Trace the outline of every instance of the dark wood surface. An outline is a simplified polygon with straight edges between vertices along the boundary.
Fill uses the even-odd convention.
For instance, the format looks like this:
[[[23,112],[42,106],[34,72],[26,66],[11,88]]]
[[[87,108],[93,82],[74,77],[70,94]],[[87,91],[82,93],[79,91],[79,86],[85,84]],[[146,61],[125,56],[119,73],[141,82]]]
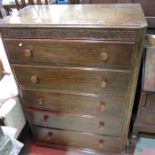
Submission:
[[[64,148],[72,147],[85,150],[90,148],[90,152],[111,152],[107,154],[124,154],[128,138],[129,127],[137,83],[140,64],[141,60],[144,35],[145,37],[146,23],[142,11],[139,5],[127,4],[110,5],[80,5],[58,6],[30,6],[21,11],[15,18],[20,20],[13,20],[15,17],[10,17],[1,21],[0,30],[9,60],[20,90],[20,95],[23,102],[23,106],[34,136],[36,143],[45,146]],[[49,16],[50,11],[54,9],[57,14],[57,21],[52,15]],[[33,14],[33,10],[41,12],[37,19],[35,14]],[[101,54],[99,50],[104,47],[107,51]]]
[[[140,98],[139,102],[136,103],[138,106],[137,114],[135,118],[135,120],[133,126],[131,140],[132,146],[135,147],[136,143],[137,140],[141,132],[142,133],[147,133],[154,134],[155,132],[155,103],[154,105],[155,98],[155,94],[154,89],[155,91],[154,78],[154,54],[155,50],[154,46],[155,44],[155,40],[153,35],[147,35],[146,40],[145,47],[145,51],[143,59],[142,68],[142,74],[140,75],[142,80],[141,81],[140,85],[141,87],[140,94]]]
[[[111,4],[100,5],[95,4],[91,5],[50,5],[47,7],[44,5],[38,5],[28,6],[24,8],[17,14],[12,17],[5,18],[0,21],[0,27],[8,27],[15,28],[32,27],[36,28],[45,27],[57,27],[62,28],[67,27],[71,28],[72,27],[78,27],[85,28],[83,27],[98,28],[134,28],[136,29],[146,27],[147,25],[144,15],[141,8],[139,4],[134,4],[136,5],[130,4]],[[57,14],[56,18],[55,19],[55,14]],[[16,20],[11,20],[14,18]],[[53,12],[54,9],[54,14]]]
[[[99,136],[95,135],[86,133],[82,133],[70,131],[65,131],[50,129],[46,128],[42,128],[33,126],[34,131],[38,131],[34,133],[37,141],[40,142],[44,142],[44,145],[46,142],[48,146],[53,145],[51,146],[58,145],[62,145],[63,148],[70,146],[77,148],[82,148],[88,151],[92,151],[92,149],[102,152],[104,151],[108,152],[112,152],[119,153],[121,149],[120,147],[121,139],[118,137],[110,137],[98,135]]]
[[[62,112],[79,113],[85,115],[102,116],[105,114],[111,114],[115,113],[115,115],[120,114],[124,115],[125,110],[128,102],[128,97],[123,97],[108,95],[103,95],[85,94],[63,93],[57,93],[47,90],[39,89],[41,90],[29,89],[21,89],[21,95],[23,100],[23,104],[28,108],[39,108],[37,109],[56,111]]]
[[[74,114],[73,113],[67,114],[69,113],[58,112],[40,111],[32,109],[28,109],[27,111],[27,115],[29,119],[32,124],[45,127],[52,128],[67,130],[80,132],[84,132],[98,134],[110,136],[121,136],[123,131],[124,117],[124,115],[122,114],[103,114],[103,117],[99,117],[90,115]]]
[[[47,27],[43,28],[44,27],[38,28],[39,27],[34,28],[30,28],[26,27],[22,28],[6,28],[4,27],[0,29],[2,31],[0,31],[3,35],[4,38],[11,39],[24,39],[22,38],[31,39],[48,39],[67,40],[79,40],[98,41],[107,41],[107,40],[111,41],[132,42],[139,41],[141,33],[138,30],[134,29],[126,29],[126,30],[118,28],[119,29],[104,28],[103,30],[102,25],[100,28],[96,28],[96,29],[92,27],[85,28],[85,24],[83,28],[81,27],[75,27],[69,28],[65,27],[62,29],[58,27],[53,27],[55,26],[51,25],[51,28]]]
[[[138,138],[138,134],[141,132],[151,133],[155,133],[154,131],[155,127],[155,109],[154,102],[155,94],[150,92],[146,92],[142,91],[141,94],[141,96],[139,104],[137,116],[133,127],[133,134],[137,136]]]
[[[141,109],[141,115],[140,113],[139,123],[149,124],[147,125],[151,124],[150,125],[152,124],[153,126],[155,123],[155,112],[149,110],[143,109]]]
[[[10,61],[13,63],[24,64],[42,64],[62,66],[81,66],[102,68],[107,66],[107,68],[112,68],[113,66],[118,68],[121,67],[125,69],[130,69],[131,66],[134,47],[134,44],[130,42],[114,42],[106,41],[108,42],[98,41],[73,40],[54,40],[24,39],[20,39],[14,40],[16,39],[7,40],[6,38],[5,43],[6,45],[7,43],[7,49]],[[120,58],[123,57],[123,59]]]
[[[155,28],[155,8],[154,10],[155,5],[155,1],[153,0],[82,0],[82,4],[99,4],[114,3],[137,3],[141,4],[142,7],[147,21],[148,23],[148,27],[151,28]]]
[[[17,65],[13,64],[12,66],[19,84],[21,86],[33,88],[42,88],[54,90],[55,92],[59,92],[72,93],[70,92],[79,93],[94,94],[101,95],[112,94],[116,96],[127,96],[129,92],[129,83],[131,76],[128,72],[120,72],[116,70],[111,71],[92,69],[83,68],[79,69],[57,67],[50,67],[26,65]]]
[[[155,99],[155,95],[153,91],[152,93],[151,92],[147,93],[148,95],[148,96],[146,100],[145,105],[143,107],[147,110],[151,110],[149,111],[155,112],[155,104],[154,103]]]

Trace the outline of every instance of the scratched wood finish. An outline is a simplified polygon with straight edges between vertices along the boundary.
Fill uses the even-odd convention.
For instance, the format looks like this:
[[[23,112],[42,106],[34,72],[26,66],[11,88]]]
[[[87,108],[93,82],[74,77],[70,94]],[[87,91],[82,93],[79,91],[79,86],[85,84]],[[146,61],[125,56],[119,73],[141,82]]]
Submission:
[[[146,0],[82,0],[82,2],[80,3],[85,4],[98,4],[113,3],[137,3],[141,4],[142,7],[145,15],[146,21],[147,19],[148,27],[151,28],[155,28],[155,11],[154,7],[155,5],[155,1],[153,0],[148,0],[150,1]]]
[[[74,131],[100,134],[104,135],[117,136],[121,136],[123,131],[123,127],[124,121],[123,117],[125,117],[121,114],[113,115],[108,114],[104,114],[103,117],[89,116],[91,115],[73,114],[61,113],[45,111],[39,111],[28,109],[27,111],[27,115],[28,117],[30,122],[35,125],[52,128],[62,129],[66,130],[70,130]]]
[[[121,150],[120,146],[121,140],[121,138],[119,137],[112,137],[97,135],[90,134],[77,132],[70,131],[66,131],[50,129],[45,128],[33,127],[34,131],[37,131],[33,133],[35,134],[36,140],[41,141],[48,144],[62,145],[65,147],[70,146],[79,148],[97,150],[102,152],[105,151],[119,153]],[[102,144],[103,141],[103,146]]]
[[[144,15],[141,8],[139,4],[116,4],[108,5],[110,4],[101,5],[97,5],[93,4],[95,5],[76,5],[76,9],[73,5],[47,5],[49,6],[38,5],[28,6],[23,9],[18,13],[20,14],[16,14],[12,17],[10,17],[3,19],[0,23],[0,27],[6,27],[23,28],[27,27],[32,28],[49,27],[47,28],[56,27],[63,29],[65,27],[71,28],[72,27],[77,28],[75,27],[88,28],[111,28],[118,29],[116,28],[125,29],[123,28],[139,29],[147,26],[146,20],[144,19]],[[55,12],[53,15],[53,9],[54,11]],[[56,13],[57,16],[55,16],[55,13]],[[66,13],[67,10],[67,15]]]
[[[24,106],[28,108],[35,108],[45,110],[57,111],[62,112],[78,113],[83,114],[87,114],[95,116],[102,116],[105,114],[113,114],[113,113],[117,115],[119,113],[124,115],[125,114],[125,110],[127,106],[128,101],[128,97],[124,97],[105,95],[100,95],[102,96],[97,95],[93,95],[75,94],[69,94],[59,93],[49,92],[47,89],[46,91],[41,89],[39,90],[22,89],[20,94],[21,94],[23,101]]]
[[[27,117],[30,116],[29,121],[35,141],[39,144],[43,146],[57,147],[69,149],[71,147],[84,150],[89,149],[91,154],[110,152],[108,154],[125,154],[125,150],[128,139],[130,121],[132,112],[136,89],[142,53],[143,43],[147,24],[144,18],[144,15],[139,4],[110,4],[105,5],[77,5],[37,6],[31,6],[26,8],[13,17],[9,17],[0,21],[0,30],[8,57],[20,90],[20,94]],[[31,49],[23,49],[26,54],[27,59],[22,55],[24,51],[19,51],[15,41],[25,41],[19,44],[21,48],[33,46],[32,56],[35,56],[33,60],[31,56]],[[100,49],[103,44],[108,50],[108,60],[105,52],[101,55],[104,62],[99,60],[98,53],[96,50]],[[45,104],[36,106],[35,97],[42,95]],[[98,112],[97,106],[100,100],[105,101],[106,105],[102,102],[101,107],[102,111]],[[98,131],[95,126],[105,127],[102,132]],[[44,120],[49,122],[43,124],[41,120],[44,115]],[[40,127],[33,127],[34,120]],[[106,120],[98,123],[100,117]],[[34,97],[27,97],[31,92]],[[55,126],[47,119],[53,120]],[[42,99],[38,98],[39,104],[42,102]],[[92,119],[80,117],[84,115]],[[52,129],[59,126],[59,130]],[[53,15],[50,11],[56,10]],[[55,44],[55,52],[52,52]],[[54,120],[61,120],[61,123]],[[74,127],[70,125],[76,123]],[[15,44],[13,47],[12,40]],[[53,57],[50,58],[51,52]],[[54,113],[59,114],[53,116]],[[47,128],[43,128],[44,124]],[[78,131],[74,131],[75,127]],[[48,113],[50,117],[45,114]],[[44,50],[44,56],[42,53]],[[28,90],[26,93],[24,90]]]
[[[46,88],[51,89],[56,91],[73,92],[81,92],[89,94],[114,94],[117,96],[125,96],[128,94],[129,86],[130,74],[125,72],[114,72],[106,71],[84,70],[67,69],[47,67],[29,66],[16,65],[12,65],[16,75],[19,85],[25,86],[33,88]],[[32,77],[34,77],[36,81],[32,82]]]
[[[40,64],[66,66],[71,66],[69,65],[76,66],[97,67],[102,68],[109,67],[107,68],[115,67],[119,68],[130,69],[131,65],[134,47],[133,43],[129,42],[113,42],[93,41],[77,40],[79,41],[71,40],[49,40],[43,39],[45,40],[37,39],[7,39],[6,38],[5,43],[7,45],[7,49],[10,61],[13,63],[24,64]]]

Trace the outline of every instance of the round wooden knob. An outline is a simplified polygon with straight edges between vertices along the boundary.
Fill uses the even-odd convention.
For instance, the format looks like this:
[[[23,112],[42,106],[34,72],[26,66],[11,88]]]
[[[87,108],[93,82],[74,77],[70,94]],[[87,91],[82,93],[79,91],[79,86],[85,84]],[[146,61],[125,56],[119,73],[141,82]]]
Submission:
[[[43,119],[46,123],[47,121],[49,118],[49,117],[46,113],[43,117]]]
[[[43,97],[41,97],[37,99],[37,104],[39,105],[43,105]]]
[[[24,52],[25,57],[29,58],[30,56],[31,58],[32,53],[33,52],[29,49],[25,49]]]
[[[99,122],[99,129],[102,129],[100,130],[104,129],[104,124],[105,126],[104,122]]]
[[[35,84],[38,83],[39,80],[38,77],[39,76],[33,75],[31,77],[31,82]]]
[[[102,112],[103,110],[104,112],[106,104],[104,102],[100,102],[99,108]]]
[[[99,148],[103,149],[104,145],[104,141],[105,140],[101,139],[99,141]]]
[[[22,47],[23,45],[22,41],[21,43],[20,41],[18,44],[19,47]]]
[[[48,132],[47,136],[47,140],[50,140],[52,138],[53,134],[52,132]]]
[[[101,83],[101,88],[106,88],[107,86],[107,80],[102,80]]]
[[[105,52],[104,51],[100,53],[100,57],[102,61],[107,61],[109,59],[109,55]]]

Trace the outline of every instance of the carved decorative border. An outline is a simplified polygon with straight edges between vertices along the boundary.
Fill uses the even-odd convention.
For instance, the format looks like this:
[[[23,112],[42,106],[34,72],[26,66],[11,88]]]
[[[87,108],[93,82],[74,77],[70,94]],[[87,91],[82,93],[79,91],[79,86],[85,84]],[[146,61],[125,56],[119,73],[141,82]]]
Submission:
[[[3,38],[47,38],[68,39],[93,39],[110,40],[129,41],[136,41],[138,37],[139,33],[139,31],[130,29],[107,29],[83,28],[84,29],[80,28],[1,28],[0,30]]]

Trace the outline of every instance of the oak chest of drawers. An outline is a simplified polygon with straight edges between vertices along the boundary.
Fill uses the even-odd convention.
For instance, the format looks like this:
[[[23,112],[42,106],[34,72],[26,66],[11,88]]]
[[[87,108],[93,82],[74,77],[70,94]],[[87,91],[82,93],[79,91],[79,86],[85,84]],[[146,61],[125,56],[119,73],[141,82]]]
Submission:
[[[127,143],[130,119],[133,105],[141,59],[145,30],[147,25],[142,12],[140,5],[136,4],[115,4],[111,5],[86,5],[52,6],[29,6],[20,11],[18,15],[6,18],[2,20],[0,29],[9,61],[19,86],[20,94],[28,121],[32,130],[34,139],[37,144],[65,149],[69,147],[75,148],[89,152],[106,152],[120,154],[124,152]]]

